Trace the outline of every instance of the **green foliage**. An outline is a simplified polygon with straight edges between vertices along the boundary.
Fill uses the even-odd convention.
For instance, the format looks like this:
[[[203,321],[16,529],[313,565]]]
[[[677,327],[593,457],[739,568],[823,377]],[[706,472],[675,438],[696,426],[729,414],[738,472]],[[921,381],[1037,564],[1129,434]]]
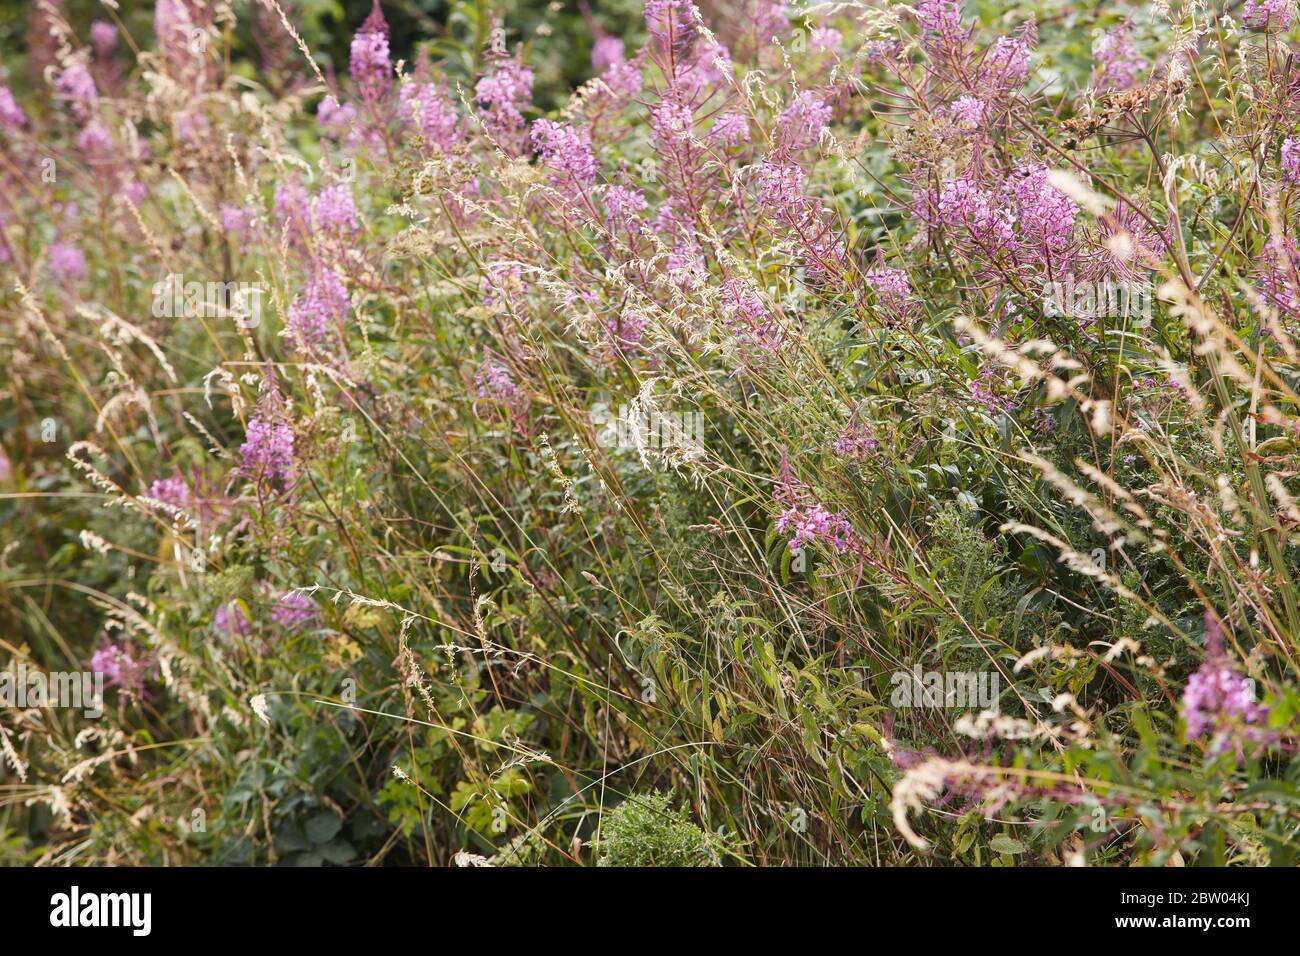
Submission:
[[[596,848],[599,853],[598,866],[700,867],[720,865],[716,839],[703,831],[692,821],[686,807],[674,809],[668,795],[655,792],[646,794],[634,794],[610,812],[602,822],[601,836]]]

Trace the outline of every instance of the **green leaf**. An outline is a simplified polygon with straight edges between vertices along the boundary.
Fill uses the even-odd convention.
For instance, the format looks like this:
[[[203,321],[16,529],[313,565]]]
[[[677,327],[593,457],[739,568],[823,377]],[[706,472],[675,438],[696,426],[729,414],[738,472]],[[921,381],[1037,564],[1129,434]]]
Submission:
[[[999,834],[990,840],[989,847],[999,853],[1015,855],[1024,852],[1026,848],[1021,842],[1003,834]]]
[[[309,819],[305,826],[305,833],[311,843],[318,846],[332,840],[342,828],[342,820],[334,814],[329,812],[323,812]]]

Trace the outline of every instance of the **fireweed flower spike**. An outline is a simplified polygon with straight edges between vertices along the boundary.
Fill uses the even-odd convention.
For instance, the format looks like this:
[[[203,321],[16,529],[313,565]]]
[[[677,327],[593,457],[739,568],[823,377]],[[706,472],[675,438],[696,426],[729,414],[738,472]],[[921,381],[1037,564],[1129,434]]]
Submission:
[[[516,395],[517,390],[508,370],[504,366],[497,364],[488,359],[476,374],[475,381],[478,397],[483,398],[490,398],[507,403],[513,400]]]
[[[1093,46],[1093,55],[1095,63],[1091,84],[1096,89],[1128,90],[1132,87],[1140,74],[1146,70],[1148,63],[1137,52],[1126,26],[1105,33],[1098,37]]]
[[[75,63],[64,70],[55,82],[55,97],[66,104],[68,110],[77,121],[83,123],[90,119],[98,105],[98,92],[95,81],[88,68],[83,63]]]
[[[316,198],[314,204],[314,226],[325,233],[342,234],[355,232],[358,228],[357,212],[350,187],[343,182],[324,188]]]
[[[853,409],[848,421],[838,434],[832,447],[837,456],[848,459],[864,459],[878,448],[879,442],[870,426],[861,413],[861,407]]]
[[[640,231],[644,224],[637,217],[649,207],[642,191],[616,185],[609,187],[605,194],[605,206],[609,224],[612,229],[618,229],[633,233]]]
[[[87,279],[87,263],[84,255],[79,248],[66,241],[58,241],[51,245],[48,251],[48,265],[51,277],[61,283],[75,283]]]
[[[257,412],[248,422],[245,440],[239,449],[240,461],[239,471],[242,476],[260,484],[277,482],[286,487],[292,478],[294,450],[294,434],[291,427],[284,421],[284,402],[273,370],[269,367],[262,383]]]
[[[231,602],[218,607],[214,613],[213,620],[213,628],[218,636],[228,638],[236,636],[244,637],[248,635],[250,630],[250,621],[238,602]]]
[[[259,481],[266,480],[278,481],[287,484],[292,474],[294,438],[292,430],[288,425],[275,423],[254,417],[248,423],[245,442],[240,446],[241,467],[245,475]]]
[[[301,630],[317,620],[318,612],[315,602],[306,594],[296,591],[289,591],[279,597],[272,611],[272,617],[279,626],[290,632]]]
[[[620,38],[605,35],[598,38],[592,46],[591,56],[593,68],[597,74],[602,74],[612,66],[625,61],[625,44]]]
[[[295,343],[301,346],[317,345],[326,337],[332,327],[337,327],[347,316],[351,306],[346,286],[337,271],[332,268],[318,264],[308,280],[304,293],[293,302],[289,309],[288,328]]]
[[[863,277],[864,284],[874,292],[878,304],[891,319],[899,320],[909,315],[913,310],[915,305],[907,273],[900,269],[889,267],[881,258]]]
[[[521,110],[531,101],[534,72],[514,58],[502,58],[497,60],[491,72],[479,80],[475,88],[475,94],[486,129],[505,148],[516,151],[519,147],[520,134],[526,124]]]
[[[597,163],[587,136],[570,124],[560,124],[545,120],[538,120],[532,127],[533,144],[544,164],[552,171],[551,180],[562,192],[575,201],[579,201],[586,196],[596,179]]]
[[[277,227],[287,233],[291,243],[297,245],[304,242],[311,229],[311,212],[310,199],[306,189],[296,179],[276,184],[273,200],[273,219]]]
[[[777,149],[789,155],[798,153],[817,143],[823,130],[828,127],[832,113],[832,108],[813,92],[806,91],[799,94],[781,113],[778,120],[780,132]]]
[[[15,100],[11,90],[6,86],[0,86],[0,126],[11,131],[22,129],[27,123],[27,117]]]
[[[404,122],[417,131],[428,149],[449,152],[464,140],[459,117],[447,92],[434,83],[413,81],[403,85],[399,94],[399,114]]]
[[[323,129],[331,136],[341,137],[350,132],[356,120],[356,108],[351,104],[340,104],[339,100],[333,95],[328,95],[322,99],[317,108],[317,119]]]
[[[962,96],[952,103],[950,107],[950,112],[959,127],[966,130],[977,130],[983,125],[986,114],[986,106],[983,100],[970,96]]]
[[[168,75],[190,91],[197,91],[207,86],[210,76],[207,58],[208,40],[206,29],[211,23],[212,12],[207,5],[196,0],[157,0],[154,9],[154,30],[157,49]]]
[[[191,491],[185,480],[178,475],[153,481],[150,487],[149,496],[168,505],[179,508],[184,508],[189,504],[191,497]]]
[[[111,53],[117,42],[118,36],[117,28],[108,22],[96,19],[90,26],[90,38],[98,54],[102,57]]]
[[[709,139],[726,147],[734,147],[750,141],[749,122],[746,116],[737,110],[721,114],[714,122],[709,134]]]
[[[1247,26],[1257,30],[1283,32],[1289,29],[1294,11],[1294,0],[1246,0],[1242,10],[1242,18]]]
[[[1283,181],[1289,183],[1300,182],[1300,140],[1294,137],[1287,137],[1282,144],[1280,154],[1282,177]]]
[[[389,29],[378,0],[374,0],[372,10],[352,40],[350,48],[350,69],[352,78],[363,101],[373,108],[392,86],[392,67],[389,50]]]
[[[137,697],[143,696],[147,674],[153,664],[125,641],[112,642],[106,634],[101,636],[100,644],[90,659],[89,666],[92,673],[103,675],[106,688],[115,686]]]
[[[786,507],[776,520],[777,533],[791,533],[787,546],[791,554],[797,554],[806,544],[821,543],[838,553],[843,552],[855,545],[856,539],[847,517],[847,512],[832,513],[820,503],[812,500],[810,489],[791,474],[787,453],[783,450],[773,500]]]
[[[1216,616],[1206,613],[1206,657],[1200,668],[1188,679],[1182,699],[1182,715],[1185,721],[1189,741],[1208,735],[1210,754],[1218,754],[1231,750],[1241,758],[1248,743],[1257,750],[1274,736],[1264,726],[1269,714],[1269,710],[1256,702],[1254,684],[1233,667],[1224,647],[1224,636]]]
[[[241,241],[246,240],[249,236],[253,221],[253,214],[249,209],[228,204],[220,206],[220,215],[222,228],[232,240]]]

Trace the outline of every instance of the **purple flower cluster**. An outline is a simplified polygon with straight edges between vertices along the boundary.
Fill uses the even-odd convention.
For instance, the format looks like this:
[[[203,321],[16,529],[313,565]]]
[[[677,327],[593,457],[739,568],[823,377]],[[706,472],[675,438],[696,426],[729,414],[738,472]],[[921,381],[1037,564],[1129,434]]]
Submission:
[[[85,280],[88,274],[87,263],[84,255],[79,248],[65,241],[60,240],[52,244],[48,250],[48,263],[51,277],[61,283],[71,283]]]
[[[8,86],[0,86],[0,125],[9,130],[21,129],[27,122],[27,117],[21,108],[16,102],[11,90]]]
[[[746,5],[746,14],[753,22],[753,34],[759,46],[764,46],[789,31],[789,7],[783,0],[754,0],[753,5]]]
[[[309,195],[304,187],[296,181],[288,180],[277,184],[274,193],[274,218],[276,225],[285,230],[296,241],[304,238],[310,227],[311,219]]]
[[[1282,178],[1284,182],[1293,183],[1300,182],[1300,140],[1293,137],[1287,137],[1282,143],[1280,155]]]
[[[1091,81],[1093,87],[1100,90],[1126,90],[1133,86],[1137,78],[1148,66],[1147,61],[1139,56],[1126,28],[1104,32],[1094,43],[1093,56],[1096,64]]]
[[[323,188],[314,201],[314,223],[319,229],[333,233],[345,233],[355,232],[358,228],[357,213],[350,187],[342,182]]]
[[[478,397],[498,400],[508,404],[516,397],[517,387],[513,381],[508,370],[503,366],[488,359],[476,374],[475,381]]]
[[[900,318],[910,313],[914,305],[909,279],[905,271],[887,266],[882,262],[877,264],[863,276],[863,281],[875,294],[877,303],[892,317]]]
[[[1072,238],[1078,207],[1072,200],[1048,183],[1048,169],[1044,165],[1020,164],[1008,179],[1005,188],[1015,210],[1016,223],[1022,236],[1038,248],[1059,254],[1069,247]]]
[[[476,413],[486,420],[507,420],[521,433],[527,433],[527,411],[530,401],[518,388],[506,367],[490,356],[484,360],[475,376],[475,384],[478,397],[499,403],[502,407],[490,405],[475,409]]]
[[[961,96],[949,106],[949,111],[955,123],[961,128],[967,130],[974,130],[980,128],[984,121],[986,113],[986,104],[982,100],[972,96]]]
[[[787,214],[794,211],[804,203],[804,174],[802,168],[792,163],[782,163],[769,160],[764,162],[759,171],[757,185],[760,202],[774,215]]]
[[[838,553],[848,549],[854,534],[848,520],[846,510],[833,514],[820,504],[804,505],[796,504],[780,515],[776,526],[779,533],[794,532],[787,545],[792,555],[798,553],[804,545],[821,541]]]
[[[66,103],[69,110],[76,120],[83,123],[90,119],[98,102],[98,93],[95,81],[88,68],[83,64],[78,63],[70,66],[61,73],[55,82],[54,88],[56,98]]]
[[[389,30],[378,1],[375,0],[372,11],[352,39],[350,50],[350,73],[363,100],[373,105],[387,92],[391,85],[392,71],[388,40]]]
[[[591,53],[592,66],[597,74],[602,74],[612,66],[625,61],[625,44],[620,38],[605,35],[598,38],[593,45]]]
[[[1004,390],[1012,387],[1012,380],[1005,370],[987,364],[977,377],[969,383],[969,389],[972,399],[986,410],[991,417],[1013,410],[1016,404],[1011,400],[999,394],[999,389]]]
[[[998,209],[990,194],[968,176],[943,182],[934,204],[937,221],[946,226],[964,228],[975,243],[988,253],[1007,248],[1014,242],[1013,222],[1009,211]]]
[[[488,265],[480,282],[480,287],[483,294],[483,304],[490,307],[514,301],[528,292],[528,284],[524,280],[521,265],[513,262],[495,262]]]
[[[118,37],[117,28],[108,22],[101,20],[94,20],[91,25],[89,32],[90,38],[98,53],[102,56],[107,56],[116,45]]]
[[[189,0],[157,0],[154,12],[154,31],[159,51],[169,58],[184,57],[191,54],[189,47],[192,31],[195,27],[195,21],[189,6]]]
[[[647,200],[640,190],[615,185],[610,187],[605,194],[605,206],[610,227],[623,229],[632,232],[639,231],[640,220],[636,217],[648,208]]]
[[[532,127],[532,141],[542,160],[552,171],[552,183],[565,187],[573,195],[583,194],[595,183],[597,163],[587,135],[570,124],[562,124],[540,119]]]
[[[1242,12],[1242,18],[1246,25],[1254,29],[1284,32],[1289,29],[1293,13],[1293,0],[1246,0]]]
[[[244,475],[259,481],[278,479],[286,484],[290,479],[293,461],[294,437],[292,429],[287,424],[278,424],[256,417],[249,421],[245,440],[240,447],[241,470]]]
[[[490,133],[509,142],[525,124],[521,109],[531,100],[534,74],[532,69],[512,58],[500,60],[491,73],[481,78],[475,86],[475,97],[483,112],[485,123]]]
[[[447,152],[462,140],[457,114],[444,90],[432,83],[411,83],[403,86],[399,96],[399,113],[402,119],[417,129],[427,147]]]
[[[810,488],[792,474],[787,453],[783,449],[773,498],[785,508],[775,524],[778,533],[793,533],[787,545],[792,556],[806,544],[820,541],[838,553],[856,544],[856,539],[845,512],[832,513],[821,504],[811,500]]]
[[[845,458],[864,458],[878,447],[879,443],[870,426],[856,411],[840,431],[832,447],[836,455]]]
[[[843,41],[843,37],[839,30],[828,27],[816,27],[811,30],[809,37],[809,51],[814,54],[824,52],[837,55]]]
[[[218,636],[226,637],[241,636],[247,636],[250,630],[250,622],[239,602],[231,602],[218,607],[213,616],[213,627]]]
[[[314,345],[324,339],[331,324],[336,324],[347,316],[350,306],[350,300],[344,281],[334,269],[319,264],[310,276],[303,294],[290,305],[288,317],[289,328],[296,341],[303,345]]]
[[[1102,257],[1103,267],[1108,274],[1123,279],[1134,279],[1140,276],[1140,267],[1157,268],[1166,248],[1166,239],[1155,230],[1128,203],[1120,202],[1110,214],[1104,216],[1098,221],[1099,235],[1104,251]]]
[[[252,212],[248,208],[229,204],[225,204],[220,207],[220,216],[223,229],[232,239],[239,240],[246,239],[251,228],[253,220]]]
[[[97,119],[93,119],[86,125],[78,136],[78,147],[89,164],[100,162],[107,158],[112,151],[113,141],[111,130]]]
[[[96,674],[103,674],[105,686],[116,686],[139,697],[144,691],[145,680],[151,664],[146,658],[139,654],[125,641],[114,643],[104,635],[100,644],[91,657],[89,663],[90,670]]]
[[[626,310],[606,322],[606,331],[615,344],[621,347],[635,347],[641,344],[648,321],[644,316],[633,310]]]
[[[674,151],[689,147],[692,138],[691,133],[694,122],[693,112],[687,104],[671,98],[664,98],[651,109],[650,121],[652,133],[658,147],[665,152]]]
[[[742,143],[746,143],[750,141],[749,122],[745,115],[738,111],[730,111],[720,115],[715,119],[709,134],[709,139],[726,147],[734,147]]]
[[[637,61],[622,61],[612,65],[602,74],[601,79],[615,96],[624,100],[629,99],[640,91],[643,80],[640,66]]]
[[[990,89],[999,95],[1015,90],[1023,84],[1028,74],[1032,50],[1036,42],[1036,29],[1032,22],[1015,37],[1002,36],[998,38],[986,54],[977,81],[979,89]]]
[[[327,96],[322,99],[317,108],[317,120],[327,133],[336,136],[349,130],[356,121],[357,110],[352,104],[341,105],[334,96]]]
[[[185,508],[191,499],[191,491],[186,481],[177,474],[169,478],[157,479],[151,483],[149,493],[150,497],[176,508]]]
[[[289,631],[296,631],[314,622],[318,617],[318,611],[315,602],[307,595],[297,591],[290,591],[281,595],[272,610],[272,617],[277,624]]]
[[[731,329],[771,351],[780,345],[780,329],[752,284],[733,278],[725,281],[722,286],[720,300],[726,314],[727,322]]]
[[[1292,238],[1276,234],[1268,239],[1252,273],[1265,302],[1291,320],[1300,317],[1300,292],[1293,277],[1300,271],[1300,248]]]
[[[828,127],[832,114],[831,106],[810,90],[801,93],[781,112],[778,122],[778,136],[779,148],[791,154],[798,153],[818,142],[822,132]]]
[[[648,0],[645,6],[644,13],[648,31],[652,38],[666,44],[683,47],[693,41],[701,15],[693,2],[689,0]]]
[[[1183,693],[1181,712],[1187,726],[1187,739],[1192,740],[1208,734],[1211,738],[1210,752],[1217,755],[1232,746],[1240,756],[1243,740],[1261,744],[1269,735],[1261,726],[1268,718],[1269,710],[1256,702],[1253,683],[1249,681],[1233,667],[1225,651],[1222,631],[1213,615],[1206,613],[1206,658],[1199,669],[1189,678]]]
[[[922,34],[922,44],[926,48],[940,54],[955,52],[970,37],[970,31],[962,25],[960,4],[955,0],[921,0],[913,7],[917,21]]]

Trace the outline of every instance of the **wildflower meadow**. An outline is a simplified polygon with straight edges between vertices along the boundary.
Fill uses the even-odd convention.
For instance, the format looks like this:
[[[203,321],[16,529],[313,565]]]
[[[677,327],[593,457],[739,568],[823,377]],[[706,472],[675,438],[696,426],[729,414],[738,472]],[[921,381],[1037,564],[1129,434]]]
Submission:
[[[1300,22],[1294,0],[1117,2],[676,0],[158,0],[0,2],[0,860],[7,865],[1292,867],[1300,849]]]

